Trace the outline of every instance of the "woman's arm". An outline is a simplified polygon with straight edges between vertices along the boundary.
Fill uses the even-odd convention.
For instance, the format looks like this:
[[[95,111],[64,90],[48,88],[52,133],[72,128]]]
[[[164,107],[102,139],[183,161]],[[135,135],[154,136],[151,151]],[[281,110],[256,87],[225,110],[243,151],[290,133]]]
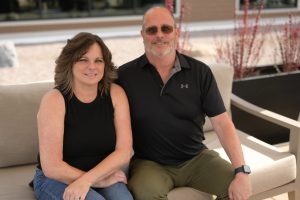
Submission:
[[[84,173],[80,170],[75,168],[69,165],[63,161],[63,144],[64,126],[65,108],[65,104],[64,99],[61,93],[57,90],[53,89],[46,94],[42,99],[39,110],[37,116],[37,120],[39,140],[39,148],[41,165],[44,173],[47,177],[67,184],[71,183]]]

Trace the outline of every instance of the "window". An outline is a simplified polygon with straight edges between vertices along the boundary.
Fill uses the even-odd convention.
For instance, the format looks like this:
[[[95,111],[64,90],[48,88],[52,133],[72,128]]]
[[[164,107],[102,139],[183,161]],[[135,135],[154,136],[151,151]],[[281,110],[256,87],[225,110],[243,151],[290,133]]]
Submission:
[[[0,15],[0,21],[19,21],[32,20],[55,19],[83,18],[95,17],[114,16],[142,15],[146,9],[154,5],[164,5],[164,0],[1,0]]]
[[[299,4],[299,0],[263,0],[263,8],[267,10],[280,10],[285,9],[298,8]],[[249,0],[249,9],[255,9],[257,6],[258,2],[262,1],[260,0]],[[239,10],[243,10],[244,6],[244,0],[239,0]]]

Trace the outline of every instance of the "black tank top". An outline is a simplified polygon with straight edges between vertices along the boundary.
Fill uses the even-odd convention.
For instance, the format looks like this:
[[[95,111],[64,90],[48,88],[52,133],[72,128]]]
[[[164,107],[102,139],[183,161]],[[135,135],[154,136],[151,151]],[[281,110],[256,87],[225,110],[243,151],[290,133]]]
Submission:
[[[82,103],[74,94],[70,100],[67,95],[64,95],[66,110],[64,128],[63,155],[63,160],[70,165],[82,170],[87,171],[95,166],[111,153],[114,151],[116,142],[116,137],[114,125],[114,111],[110,94],[104,94],[102,95],[98,92],[96,99],[90,103]]]

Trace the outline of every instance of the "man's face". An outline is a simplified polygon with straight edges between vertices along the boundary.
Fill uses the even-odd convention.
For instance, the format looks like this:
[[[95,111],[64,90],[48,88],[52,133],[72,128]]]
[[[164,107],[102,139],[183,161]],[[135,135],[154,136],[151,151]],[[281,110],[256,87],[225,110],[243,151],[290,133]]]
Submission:
[[[143,28],[141,32],[143,39],[146,53],[158,57],[162,57],[170,54],[175,52],[178,36],[178,30],[175,26],[174,20],[167,9],[157,8],[146,13],[144,20]]]

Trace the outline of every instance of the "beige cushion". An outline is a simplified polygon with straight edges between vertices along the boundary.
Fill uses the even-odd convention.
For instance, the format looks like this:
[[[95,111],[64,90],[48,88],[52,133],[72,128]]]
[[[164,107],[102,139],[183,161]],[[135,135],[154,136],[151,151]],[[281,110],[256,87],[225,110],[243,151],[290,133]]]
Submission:
[[[240,131],[237,131],[241,141],[246,163],[250,166],[253,172],[250,176],[251,181],[253,189],[253,194],[257,194],[264,191],[274,188],[293,181],[296,177],[296,159],[294,155],[287,152],[280,152],[280,150],[273,146],[259,140]],[[213,149],[220,153],[221,157],[229,161],[229,159],[220,144],[215,133],[214,132],[206,133],[206,140],[204,141],[208,148]]]
[[[168,200],[186,200],[212,200],[212,195],[196,190],[192,188],[184,187],[179,187],[181,188],[176,188],[172,190],[172,191],[168,193]]]
[[[42,83],[34,83],[19,85],[1,85],[0,88],[0,156],[0,167],[11,166],[15,165],[32,163],[36,162],[38,147],[36,120],[36,116],[41,98],[53,85],[54,83],[44,82]]]
[[[213,63],[209,65],[213,73],[218,85],[218,87],[224,102],[226,110],[229,111],[230,111],[230,95],[232,90],[233,72],[234,74],[233,68],[226,64],[215,64]],[[206,117],[206,121],[203,128],[205,132],[206,131],[210,131],[213,130],[212,126],[208,118],[209,117]]]
[[[35,165],[26,165],[28,166],[23,166],[4,168],[0,168],[0,199],[3,200],[35,200],[34,194],[32,189],[28,184],[33,178],[35,171]]]

